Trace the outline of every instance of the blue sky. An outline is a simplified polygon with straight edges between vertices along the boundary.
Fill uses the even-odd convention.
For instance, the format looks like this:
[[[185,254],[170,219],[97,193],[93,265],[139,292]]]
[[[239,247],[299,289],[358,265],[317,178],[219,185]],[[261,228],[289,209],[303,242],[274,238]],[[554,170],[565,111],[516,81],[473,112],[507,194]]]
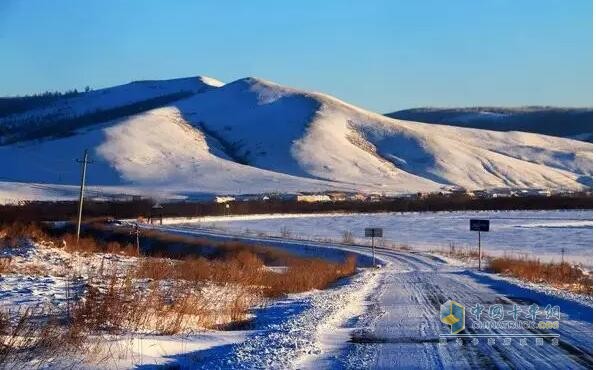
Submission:
[[[592,3],[588,0],[479,0],[297,1],[150,1],[1,0],[0,5],[0,95],[14,95],[50,90],[80,89],[87,85],[98,88],[140,79],[163,79],[203,74],[228,82],[245,76],[257,76],[283,84],[325,92],[380,113],[417,106],[530,105],[592,106]]]

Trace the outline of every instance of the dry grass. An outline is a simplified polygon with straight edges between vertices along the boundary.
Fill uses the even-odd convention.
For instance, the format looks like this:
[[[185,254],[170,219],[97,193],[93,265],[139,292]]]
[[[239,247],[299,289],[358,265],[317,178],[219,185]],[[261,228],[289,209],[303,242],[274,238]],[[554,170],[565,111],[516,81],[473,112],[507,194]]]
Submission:
[[[11,257],[3,257],[1,258],[0,259],[0,274],[9,272],[11,271],[12,259]]]
[[[36,224],[27,224],[16,222],[15,223],[0,225],[0,244],[0,248],[5,247],[13,248],[21,244],[25,240],[30,240],[37,241],[46,237],[46,236],[42,229]]]
[[[351,231],[347,230],[342,232],[342,243],[345,244],[352,245],[355,243],[355,239],[353,234]]]
[[[22,368],[23,364],[33,361],[30,366],[41,368],[50,367],[55,360],[60,360],[65,354],[82,350],[86,342],[86,338],[76,325],[63,325],[48,312],[34,312],[30,309],[26,309],[13,314],[12,320],[9,313],[5,311],[0,311],[0,368]]]
[[[448,249],[435,249],[431,250],[432,253],[436,253],[442,255],[452,258],[461,260],[466,261],[472,259],[478,259],[479,253],[478,249],[475,247],[466,247],[458,248],[455,244],[450,242]]]
[[[83,299],[72,309],[72,321],[89,331],[96,332],[120,333],[125,332],[147,332],[168,335],[189,331],[200,330],[213,327],[221,320],[227,321],[225,314],[212,308],[207,298],[201,292],[200,285],[179,281],[166,283],[155,281],[145,285],[135,282],[130,276],[124,279],[112,278],[106,287],[91,285]],[[248,312],[248,303],[243,308],[243,313]]]
[[[342,263],[332,263],[317,259],[305,259],[268,247],[249,245],[238,242],[215,243],[201,239],[149,231],[146,235],[167,243],[179,243],[191,246],[209,246],[218,250],[213,259],[194,257],[179,260],[170,258],[138,257],[134,265],[124,265],[106,272],[103,266],[88,277],[82,296],[75,298],[60,312],[41,312],[34,315],[27,311],[9,320],[7,314],[0,312],[0,367],[26,363],[31,358],[40,359],[42,364],[48,359],[59,358],[69,351],[79,351],[83,348],[89,348],[89,339],[101,334],[150,333],[167,335],[223,327],[227,324],[247,319],[250,308],[262,303],[266,298],[278,297],[286,294],[326,288],[339,279],[354,274],[356,270],[356,258],[352,256]],[[105,243],[89,238],[81,238],[77,244],[74,235],[67,234],[57,238],[49,238],[39,228],[19,225],[2,226],[0,237],[12,247],[33,240],[71,252],[84,253],[115,253],[136,256],[136,250],[130,246],[114,243]],[[10,259],[0,259],[0,272],[10,271],[13,267]],[[265,267],[272,263],[288,267],[283,273],[271,271]],[[35,273],[35,266],[28,267],[22,261],[19,272]]]
[[[51,237],[38,224],[26,224],[15,222],[16,223],[0,225],[0,248],[4,247],[13,248],[23,244],[28,241],[39,242],[43,242],[47,244],[51,244],[56,247],[60,247],[69,252],[92,253],[110,253],[131,256],[138,256],[136,248],[130,244],[121,244],[117,242],[104,242],[88,237],[81,237],[77,243],[76,235],[68,233],[58,237]]]
[[[54,242],[59,245],[61,244],[65,250],[69,252],[92,253],[109,253],[130,256],[138,256],[136,248],[131,244],[121,244],[117,242],[102,242],[90,237],[83,237],[79,239],[78,244],[74,234],[66,234],[58,238],[54,238]]]
[[[288,268],[283,274],[267,270],[262,260],[255,255],[247,251],[242,251],[223,260],[208,260],[204,258],[188,258],[182,261],[176,261],[168,259],[148,258],[141,262],[137,268],[136,274],[137,278],[148,278],[156,280],[167,279],[193,281],[209,281],[219,284],[234,284],[242,286],[249,290],[257,291],[267,297],[277,297],[284,294],[302,292],[314,289],[323,289],[339,279],[354,274],[356,270],[356,258],[352,256],[342,263],[332,263],[318,259],[304,259],[294,257],[288,261]]]
[[[356,257],[350,256],[347,260],[340,264],[332,263],[317,259],[311,259],[299,261],[290,265],[287,271],[281,274],[270,272],[265,276],[264,286],[268,288],[265,291],[266,296],[273,297],[289,293],[295,293],[307,291],[313,289],[324,289],[337,280],[354,274],[356,270]]]
[[[534,283],[544,283],[580,294],[592,295],[592,276],[586,274],[578,267],[565,262],[559,263],[546,263],[542,262],[537,259],[525,258],[517,258],[505,256],[490,259],[488,268],[493,272],[500,273]]]

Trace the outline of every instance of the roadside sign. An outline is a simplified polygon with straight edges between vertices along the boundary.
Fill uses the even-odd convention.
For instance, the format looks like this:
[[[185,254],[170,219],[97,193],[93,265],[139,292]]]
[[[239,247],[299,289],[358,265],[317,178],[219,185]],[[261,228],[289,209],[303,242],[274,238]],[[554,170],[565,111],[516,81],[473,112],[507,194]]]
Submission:
[[[482,219],[470,219],[470,231],[487,232],[489,231],[490,220]]]
[[[489,230],[490,220],[484,219],[470,219],[470,231],[478,231],[478,269],[480,272],[481,268],[482,253],[481,246],[481,232],[488,232]]]
[[[365,237],[383,237],[383,229],[381,228],[365,228]]]
[[[377,237],[382,238],[383,236],[383,229],[381,228],[365,228],[365,237],[369,237],[371,238],[372,258],[372,266],[374,267],[376,266],[375,251],[374,238]]]

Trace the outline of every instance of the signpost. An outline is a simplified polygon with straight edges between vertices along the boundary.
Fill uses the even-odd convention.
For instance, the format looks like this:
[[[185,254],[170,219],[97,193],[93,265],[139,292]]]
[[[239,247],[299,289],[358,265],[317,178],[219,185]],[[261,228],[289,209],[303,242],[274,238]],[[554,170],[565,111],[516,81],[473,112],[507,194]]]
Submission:
[[[372,257],[372,266],[374,267],[376,266],[375,259],[375,253],[374,238],[377,237],[383,237],[383,229],[381,228],[365,228],[365,237],[371,237]]]
[[[481,259],[482,257],[481,252],[481,232],[488,232],[490,227],[490,220],[482,219],[470,219],[470,231],[478,231],[478,270],[481,271]]]

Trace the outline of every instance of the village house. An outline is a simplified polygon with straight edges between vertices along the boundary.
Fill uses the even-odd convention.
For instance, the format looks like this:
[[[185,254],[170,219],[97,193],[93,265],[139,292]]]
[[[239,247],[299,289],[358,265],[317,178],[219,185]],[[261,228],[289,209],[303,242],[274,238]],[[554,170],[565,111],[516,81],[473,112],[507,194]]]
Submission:
[[[215,202],[220,204],[235,201],[235,197],[231,196],[215,196],[214,202],[215,200]]]
[[[301,202],[327,202],[331,201],[331,200],[330,196],[326,194],[308,193],[301,193],[296,195],[296,201]]]

